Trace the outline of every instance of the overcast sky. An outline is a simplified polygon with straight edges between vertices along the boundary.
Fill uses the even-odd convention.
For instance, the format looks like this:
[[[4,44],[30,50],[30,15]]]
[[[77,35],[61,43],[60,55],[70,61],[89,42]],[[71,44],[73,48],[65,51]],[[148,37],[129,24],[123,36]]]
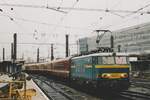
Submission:
[[[100,29],[104,29],[115,30],[120,29],[131,26],[147,22],[150,22],[150,14],[143,14],[139,13],[139,12],[135,14],[131,13],[116,12],[96,11],[83,11],[67,9],[59,9],[64,12],[55,11],[51,9],[41,8],[44,6],[59,8],[63,7],[68,8],[84,8],[91,9],[112,10],[127,11],[125,10],[131,11],[135,11],[141,8],[140,12],[145,12],[150,11],[150,0],[0,0],[0,9],[2,10],[0,13],[0,52],[2,54],[2,48],[6,48],[7,53],[5,57],[10,58],[10,44],[12,41],[13,33],[17,33],[18,37],[18,43],[54,43],[54,52],[56,57],[64,57],[65,39],[65,34],[69,34],[70,44],[70,53],[72,54],[78,52],[75,44],[78,38],[94,35],[93,30]],[[33,45],[18,44],[18,58],[24,55],[26,59],[27,57],[36,58],[36,48],[40,47],[41,57],[48,57],[48,53],[50,53],[50,45]],[[0,58],[3,58],[1,54]],[[24,7],[19,7],[22,5]]]

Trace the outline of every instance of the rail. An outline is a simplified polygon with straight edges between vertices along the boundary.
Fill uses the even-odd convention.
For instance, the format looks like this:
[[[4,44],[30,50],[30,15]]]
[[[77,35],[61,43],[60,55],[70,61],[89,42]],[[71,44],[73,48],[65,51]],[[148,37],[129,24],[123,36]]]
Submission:
[[[35,75],[37,76],[33,75],[35,76],[32,76],[33,81],[36,83],[47,96],[50,100],[89,100],[86,98],[87,97],[82,95],[76,91],[72,90],[72,89],[65,85],[61,82],[58,82],[52,79],[51,79],[41,76]]]

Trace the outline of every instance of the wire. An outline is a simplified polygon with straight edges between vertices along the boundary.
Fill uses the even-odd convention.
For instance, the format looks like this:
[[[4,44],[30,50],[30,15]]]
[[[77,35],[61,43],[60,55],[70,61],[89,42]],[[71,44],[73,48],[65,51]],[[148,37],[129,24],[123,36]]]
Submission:
[[[61,1],[57,9],[60,9],[58,8],[62,6],[60,5],[62,5],[64,0],[61,0]]]
[[[15,4],[0,4],[2,6],[10,6],[23,7],[38,8],[44,8],[53,10],[65,13],[65,14],[69,13],[63,10],[67,10],[82,11],[88,11],[103,12],[111,12],[126,13],[138,13],[142,14],[140,13],[146,14],[150,14],[150,12],[148,11],[141,11],[142,8],[138,10],[134,11],[126,10],[119,10],[105,9],[101,9],[87,8],[81,8],[67,7],[59,7],[59,10],[58,7],[43,6],[35,5],[29,5]],[[143,9],[149,6],[150,6],[150,4],[149,4],[144,7],[143,8]]]
[[[118,16],[122,18],[123,18],[125,17],[115,12],[109,12],[112,14]],[[113,9],[119,4],[120,4],[121,1],[118,2],[114,5],[111,7],[110,8],[110,9],[114,8]]]
[[[146,8],[150,6],[150,4],[148,4],[146,5],[143,7],[142,7],[135,11],[135,13],[139,13],[138,12],[141,14],[145,14],[139,11],[146,9],[144,8]],[[128,17],[134,14],[129,14],[123,17]],[[150,12],[147,12],[147,14],[150,14]]]
[[[69,10],[66,15],[63,16],[59,19],[61,19],[59,23],[58,21],[58,24],[54,27],[53,32],[57,29],[57,26],[61,24],[65,19],[65,17],[72,11],[70,10]],[[80,1],[78,0],[75,1],[77,2],[73,3],[72,8],[76,7],[74,6]],[[62,7],[59,6],[58,8],[60,9]],[[62,0],[62,4],[63,2],[63,0]],[[65,27],[68,28],[70,27]]]
[[[145,6],[138,9],[139,10],[134,11],[134,13],[130,13],[130,14],[123,16],[119,16],[123,18],[131,16],[131,15],[139,13],[143,15],[144,13],[142,13],[141,9],[142,10],[143,10],[148,7],[150,6],[150,4],[149,4],[145,5]],[[120,22],[116,21],[118,22],[115,22],[115,24],[112,24],[105,27],[105,26],[102,27],[104,27],[107,29],[113,26],[116,26],[122,24],[120,23],[125,23],[129,20],[135,19],[133,18],[135,17],[128,19],[127,19],[122,22],[118,21]],[[150,12],[148,10],[146,13],[145,11],[146,14],[150,14]],[[117,23],[117,24],[116,25],[116,23]]]
[[[69,26],[61,25],[53,24],[42,22],[37,21],[33,20],[26,19],[17,17],[12,17],[6,14],[1,14],[0,12],[1,16],[7,17],[12,21],[14,21],[16,18],[16,20],[20,20],[26,22],[34,23],[39,24],[50,26],[55,26],[65,28],[77,29],[82,30],[92,30],[94,29],[85,28],[77,27]]]
[[[22,25],[18,25],[20,24],[16,22],[13,17],[12,17],[6,13],[2,10],[3,14],[1,12],[1,16],[7,17],[13,22],[15,23],[13,24],[17,24],[16,25],[19,29],[23,29],[21,26]],[[26,30],[24,30],[24,31],[25,31]]]
[[[109,12],[112,14],[118,16],[122,18],[126,18],[125,17],[121,15],[114,12]]]
[[[49,45],[49,46],[54,43],[16,43],[19,45],[46,45],[44,46]],[[63,43],[65,44],[61,43],[56,43],[53,45],[65,46],[67,44]],[[8,42],[0,42],[0,44],[11,44]],[[70,43],[69,45],[71,46],[76,45],[78,44],[74,43]]]
[[[125,13],[141,13],[146,14],[150,14],[150,12],[146,11],[139,11],[137,12],[137,11],[123,10],[117,10],[103,9],[98,9],[84,8],[76,8],[64,7],[60,7],[60,9],[65,10],[69,10],[67,9],[78,11],[91,11],[104,12],[112,12]]]
[[[6,4],[0,4],[0,6],[8,6],[21,7],[34,8],[44,8],[52,10],[66,14],[67,12],[59,9],[58,10],[56,6],[55,8],[53,7],[49,7],[48,5],[46,6],[33,5],[29,5],[15,4],[8,4],[4,3]]]

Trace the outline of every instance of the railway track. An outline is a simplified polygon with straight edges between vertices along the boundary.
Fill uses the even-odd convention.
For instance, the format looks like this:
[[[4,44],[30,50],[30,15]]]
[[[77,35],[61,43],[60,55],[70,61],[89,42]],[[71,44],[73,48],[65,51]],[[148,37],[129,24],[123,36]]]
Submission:
[[[40,79],[34,77],[33,79],[34,81],[41,89],[47,96],[50,100],[75,100],[73,98],[65,93],[61,90],[57,88],[56,87],[54,83],[53,82],[49,82],[44,80],[40,80]]]
[[[45,77],[36,75],[37,76],[32,76],[33,79],[36,84],[40,87],[50,100],[150,100],[150,94],[143,93],[139,92],[130,91],[130,90],[119,93],[113,93],[109,95],[113,95],[111,96],[115,98],[108,97],[110,96],[108,95],[104,96],[103,98],[103,96],[97,97],[100,99],[90,99],[87,97],[80,94],[79,96],[77,93],[73,92],[65,86],[62,84],[56,82]]]
[[[150,100],[150,94],[140,93],[141,92],[128,91],[123,91],[125,92],[121,92],[119,95],[122,97],[127,99],[128,100]]]
[[[150,90],[150,83],[137,82],[130,84],[135,87],[139,87],[143,88],[148,89]]]
[[[59,91],[57,91],[51,87],[49,86],[50,85],[42,81],[40,81],[36,79],[34,79],[34,81],[41,89],[47,96],[50,100],[61,100],[59,99],[64,100],[73,100],[71,99],[67,99],[66,97],[59,93]]]
[[[131,80],[131,87],[136,88],[141,88],[142,93],[144,91],[142,90],[148,91],[149,95],[150,93],[150,81],[147,79],[140,79],[142,80],[138,79],[133,79],[135,80]]]
[[[131,89],[130,87],[128,91],[121,92],[120,95],[121,96],[131,100],[150,100],[150,81],[146,79],[132,79],[131,82]]]
[[[64,86],[65,85],[55,83],[53,80],[50,80],[44,77],[40,76],[32,76],[33,81],[36,83],[47,96],[50,100],[88,100],[85,96],[79,95],[76,93],[75,93],[69,89]]]

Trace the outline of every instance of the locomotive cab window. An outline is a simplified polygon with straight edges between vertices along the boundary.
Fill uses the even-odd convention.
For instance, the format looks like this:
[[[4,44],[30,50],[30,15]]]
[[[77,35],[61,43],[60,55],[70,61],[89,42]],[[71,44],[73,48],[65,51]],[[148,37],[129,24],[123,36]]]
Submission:
[[[115,57],[116,64],[128,64],[128,60],[127,57]]]
[[[114,57],[102,57],[102,64],[115,64],[115,60]]]
[[[97,64],[128,64],[129,63],[128,58],[129,57],[120,57],[122,56],[114,57],[110,56],[106,56],[104,57],[97,57]]]

